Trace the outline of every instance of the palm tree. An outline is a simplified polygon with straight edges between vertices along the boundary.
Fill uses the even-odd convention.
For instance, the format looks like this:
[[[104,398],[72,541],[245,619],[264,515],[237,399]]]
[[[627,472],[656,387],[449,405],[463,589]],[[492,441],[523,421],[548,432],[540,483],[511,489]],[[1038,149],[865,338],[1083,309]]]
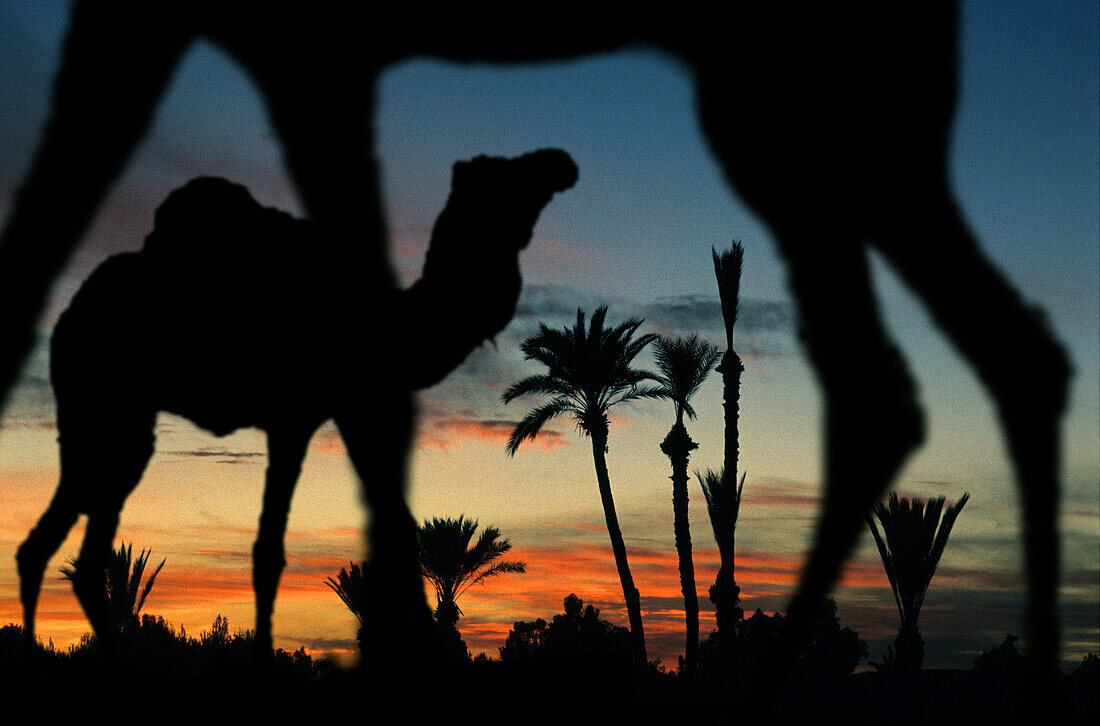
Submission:
[[[139,623],[139,613],[154,584],[155,580],[165,563],[166,557],[142,585],[145,570],[151,551],[142,550],[135,560],[132,555],[132,545],[121,544],[117,550],[112,549],[104,574],[104,581],[108,605],[108,618],[114,632],[119,633]],[[78,579],[80,566],[78,559],[70,559],[68,566],[59,569],[64,579],[74,582]]]
[[[467,658],[466,648],[457,631],[457,621],[462,612],[457,605],[457,599],[472,586],[488,578],[508,573],[526,573],[525,563],[516,561],[496,561],[513,547],[508,540],[500,538],[500,530],[494,527],[486,527],[473,545],[470,545],[479,523],[459,515],[458,519],[434,518],[418,527],[420,573],[434,586],[437,598],[435,617],[445,644],[459,662]]]
[[[362,639],[366,605],[365,598],[364,571],[366,567],[366,563],[361,564],[349,563],[350,570],[346,570],[342,567],[336,578],[327,578],[325,584],[337,594],[347,607],[356,617],[359,623],[356,637],[361,649],[363,644]]]
[[[625,401],[665,396],[661,387],[641,385],[648,380],[657,380],[653,373],[632,367],[633,360],[657,337],[651,334],[634,337],[642,321],[631,319],[616,327],[604,329],[607,308],[600,306],[593,314],[586,331],[584,311],[578,310],[575,326],[557,330],[540,323],[539,332],[521,344],[525,360],[534,360],[547,367],[546,373],[525,378],[512,385],[502,396],[506,404],[526,394],[550,396],[550,400],[531,410],[516,426],[507,445],[508,454],[513,456],[523,441],[534,438],[545,424],[559,415],[570,414],[579,430],[590,438],[598,486],[615,561],[627,608],[635,667],[644,668],[647,663],[639,595],[630,572],[625,545],[616,515],[606,461],[609,429],[608,415],[611,407]]]
[[[896,493],[891,493],[887,504],[878,503],[866,519],[877,546],[895,598],[901,622],[898,635],[894,642],[894,665],[902,672],[919,672],[923,659],[923,641],[916,625],[924,598],[956,519],[970,496],[965,493],[955,504],[944,509],[945,498],[941,496],[926,502],[916,499],[899,498]],[[881,535],[875,522],[876,518],[882,530]]]
[[[726,350],[717,369],[723,378],[724,435],[723,467],[719,473],[711,471],[697,475],[707,503],[707,508],[720,558],[720,567],[709,593],[716,610],[716,621],[719,633],[730,632],[743,615],[740,605],[740,591],[735,578],[735,533],[745,476],[737,483],[738,451],[738,429],[740,378],[745,368],[733,347],[733,328],[737,318],[739,302],[739,289],[743,256],[743,246],[734,240],[730,250],[722,253],[712,251],[727,342]]]
[[[699,604],[696,590],[689,523],[688,490],[688,465],[690,453],[698,446],[690,437],[683,422],[685,414],[693,420],[696,415],[689,401],[698,390],[718,358],[718,348],[694,336],[672,340],[661,338],[656,342],[655,351],[656,364],[660,373],[659,380],[665,394],[674,404],[675,422],[661,445],[661,450],[669,457],[672,467],[674,534],[679,564],[681,589],[684,597],[686,632],[685,665],[688,673],[694,672],[698,658],[699,634]]]

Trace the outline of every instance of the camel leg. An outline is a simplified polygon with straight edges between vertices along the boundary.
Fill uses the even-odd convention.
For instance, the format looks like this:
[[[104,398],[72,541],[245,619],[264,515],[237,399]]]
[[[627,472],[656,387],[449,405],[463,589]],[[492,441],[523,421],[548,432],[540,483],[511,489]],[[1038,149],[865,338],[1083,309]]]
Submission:
[[[385,228],[377,163],[373,154],[372,122],[373,71],[349,48],[350,56],[343,58],[337,48],[335,55],[323,54],[308,59],[286,54],[279,38],[255,38],[238,48],[238,58],[247,66],[263,92],[270,118],[282,144],[285,162],[297,192],[305,206],[308,216],[345,244],[349,255],[361,255],[350,271],[332,270],[335,276],[346,272],[355,276],[356,301],[361,302],[363,292],[395,287],[386,251],[387,233]]]
[[[110,618],[105,575],[118,525],[122,502],[118,501],[112,504],[106,504],[89,514],[85,536],[77,563],[76,574],[73,584],[74,591],[99,641],[100,645],[108,659],[114,659],[118,656],[116,637]]]
[[[157,102],[188,40],[179,24],[160,20],[157,8],[80,2],[75,8],[51,102],[51,114],[28,174],[18,191],[13,208],[0,238],[0,341],[0,409],[34,339],[34,328],[53,280],[62,269],[116,176],[143,136]]]
[[[73,402],[61,401],[59,405],[59,440],[61,444],[63,476],[70,485],[66,489],[77,510],[88,513],[86,530],[75,570],[74,591],[104,651],[110,659],[118,656],[114,629],[109,614],[105,575],[124,502],[139,482],[154,449],[153,415],[138,413],[129,416],[122,412],[93,421],[72,418]],[[108,410],[107,406],[85,402],[89,416]],[[77,409],[81,417],[86,415],[82,409]]]
[[[360,406],[355,416],[338,416],[336,423],[363,484],[363,496],[371,515],[367,537],[369,552],[366,573],[365,609],[362,647],[365,667],[371,677],[391,678],[428,668],[446,667],[447,658],[436,634],[419,570],[417,528],[405,498],[408,454],[413,431],[414,413],[411,395],[402,392],[383,402],[373,400],[370,407]],[[385,412],[386,419],[380,422],[369,412]]]
[[[750,695],[751,707],[766,708],[774,702],[810,632],[822,604],[864,528],[864,516],[892,482],[905,459],[924,439],[923,417],[916,404],[914,386],[896,349],[888,342],[879,319],[863,247],[846,233],[832,234],[807,228],[782,230],[777,237],[790,265],[790,282],[798,306],[803,344],[818,378],[823,397],[824,448],[823,465],[824,500],[809,557],[803,569],[798,592],[789,606],[787,619]]]
[[[67,481],[63,478],[49,506],[18,550],[16,556],[18,572],[20,579],[20,594],[24,617],[24,655],[29,658],[36,649],[35,632],[35,615],[45,569],[49,561],[61,546],[77,519],[78,512],[67,491]]]
[[[1056,599],[1060,557],[1057,530],[1060,471],[1060,422],[1065,408],[1071,368],[1063,348],[1055,341],[1040,313],[1023,302],[1018,293],[983,256],[942,179],[932,179],[927,188],[939,190],[928,198],[912,200],[919,212],[905,212],[906,227],[884,228],[875,240],[902,278],[923,298],[933,316],[960,352],[969,360],[994,399],[1016,471],[1024,528],[1025,566],[1029,585],[1027,611],[1028,654],[1041,675],[1055,672],[1059,646],[1059,625]]]
[[[272,617],[280,575],[285,566],[284,540],[291,501],[312,432],[269,431],[269,461],[266,478],[263,507],[260,520],[258,537],[253,548],[254,571],[253,578],[256,601],[256,625],[255,648],[257,660],[261,662],[270,660],[273,652],[272,631]]]

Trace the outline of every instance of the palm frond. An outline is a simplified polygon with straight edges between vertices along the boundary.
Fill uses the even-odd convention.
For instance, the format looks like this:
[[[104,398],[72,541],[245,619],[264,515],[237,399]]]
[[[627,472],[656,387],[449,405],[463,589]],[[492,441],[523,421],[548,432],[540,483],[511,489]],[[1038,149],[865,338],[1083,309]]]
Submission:
[[[349,563],[349,571],[342,568],[336,578],[327,578],[325,584],[338,595],[345,605],[356,617],[362,626],[364,622],[365,598],[365,582],[364,578],[365,562],[362,568],[357,563]]]
[[[418,528],[419,558],[421,573],[432,585],[436,592],[438,602],[453,605],[457,613],[461,614],[455,600],[470,587],[487,578],[507,573],[526,573],[526,567],[524,562],[495,562],[512,548],[507,539],[500,539],[500,530],[491,526],[484,529],[471,548],[470,543],[479,525],[477,520],[470,520],[461,515],[456,518],[435,518],[426,521]]]
[[[526,574],[526,563],[519,561],[507,561],[496,563],[481,571],[473,578],[466,582],[457,594],[460,595],[474,585],[478,584],[486,578],[498,576],[502,574]]]
[[[533,440],[544,425],[557,416],[572,411],[576,412],[577,408],[571,401],[559,397],[551,400],[529,411],[516,426],[509,438],[506,448],[507,456],[514,456],[521,443],[526,440]]]
[[[642,321],[633,318],[611,328],[606,327],[607,306],[600,306],[586,322],[585,311],[578,309],[574,326],[554,330],[540,322],[538,333],[525,340],[521,345],[525,360],[537,361],[547,367],[544,373],[524,378],[508,388],[502,398],[505,404],[527,394],[554,396],[551,400],[530,411],[513,430],[505,450],[512,456],[523,441],[533,438],[547,421],[564,413],[571,413],[579,429],[589,435],[599,427],[606,426],[608,408],[620,402],[635,399],[664,397],[658,386],[644,386],[645,381],[658,381],[657,376],[649,371],[632,367],[633,360],[658,337],[652,334],[635,335]]]
[[[667,395],[674,403],[678,422],[685,413],[691,420],[697,416],[689,401],[697,392],[720,356],[718,348],[692,334],[692,337],[675,339],[661,338],[657,339],[654,349],[655,362],[660,373],[658,380]]]
[[[739,287],[742,270],[743,254],[743,246],[739,241],[733,241],[730,250],[720,253],[712,249],[714,264],[727,340],[727,349],[733,349],[733,336],[732,332],[738,315],[739,297]]]
[[[696,471],[696,476],[703,491],[715,540],[721,547],[731,540],[735,531],[739,515],[739,507],[747,473],[742,473],[739,485],[734,487],[724,468],[718,472],[708,470],[702,474]]]
[[[577,395],[576,388],[561,378],[544,374],[527,377],[511,385],[502,395],[502,401],[506,404],[524,395],[547,395],[572,397]]]
[[[166,561],[165,557],[146,581],[137,602],[136,607],[134,612],[135,616],[139,614],[143,606],[145,601],[151,590],[157,576],[162,569]],[[148,553],[151,555],[151,551]]]
[[[941,496],[927,501],[916,499],[910,500],[891,493],[886,504],[878,503],[866,519],[874,538],[894,595],[903,627],[915,627],[925,596],[959,512],[970,497],[966,494],[944,511],[945,498]]]
[[[148,561],[152,551],[143,549],[135,559],[132,553],[132,544],[121,543],[117,549],[112,548],[102,574],[102,582],[108,606],[108,616],[113,628],[120,629],[137,620],[158,575],[166,562],[166,557],[148,578],[144,578]],[[67,565],[59,569],[63,579],[74,581],[80,576],[82,565],[80,560],[70,558]]]

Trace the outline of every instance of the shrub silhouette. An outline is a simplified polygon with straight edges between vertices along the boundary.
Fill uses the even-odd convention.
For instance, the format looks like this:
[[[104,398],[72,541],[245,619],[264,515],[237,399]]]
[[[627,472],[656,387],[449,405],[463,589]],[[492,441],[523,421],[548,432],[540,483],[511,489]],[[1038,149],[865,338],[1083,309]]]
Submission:
[[[512,661],[537,657],[562,657],[598,653],[606,653],[630,655],[632,651],[630,632],[627,628],[613,624],[600,617],[599,610],[591,605],[586,606],[578,596],[571,594],[563,600],[563,613],[554,616],[549,623],[542,619],[516,622],[499,651],[501,661]]]

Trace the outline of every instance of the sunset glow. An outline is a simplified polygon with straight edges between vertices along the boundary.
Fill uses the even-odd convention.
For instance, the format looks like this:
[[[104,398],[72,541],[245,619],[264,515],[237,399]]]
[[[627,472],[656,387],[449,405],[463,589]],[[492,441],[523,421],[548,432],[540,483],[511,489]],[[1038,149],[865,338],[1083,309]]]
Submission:
[[[568,150],[581,170],[578,185],[549,203],[521,260],[525,287],[513,322],[443,382],[418,394],[418,431],[407,494],[416,519],[464,516],[498,528],[528,572],[487,579],[461,596],[458,628],[471,653],[495,657],[515,621],[551,620],[571,592],[619,626],[628,621],[596,484],[590,441],[564,416],[508,457],[504,447],[516,424],[538,401],[500,402],[505,387],[537,370],[518,350],[541,322],[560,328],[600,304],[609,304],[609,323],[644,317],[642,331],[723,341],[710,251],[738,239],[746,245],[736,346],[745,364],[740,401],[740,471],[748,474],[737,532],[736,575],[745,611],[783,612],[797,585],[821,502],[820,406],[816,384],[801,350],[785,269],[768,231],[729,190],[698,128],[689,76],[667,57],[634,48],[621,53],[527,68],[453,65],[417,58],[387,70],[379,85],[375,123],[394,267],[404,284],[418,278],[430,229],[449,191],[452,163],[482,153],[511,156],[550,145]],[[1061,604],[1063,670],[1100,648],[1100,164],[1097,4],[1068,2],[1048,11],[1041,4],[964,2],[960,105],[953,138],[952,172],[956,193],[985,252],[1030,301],[1045,310],[1075,365],[1070,408],[1064,423]],[[246,185],[261,203],[301,214],[259,96],[239,67],[212,46],[201,42],[188,52],[147,136],[112,190],[52,297],[39,342],[0,422],[0,625],[22,622],[14,554],[51,499],[59,478],[56,420],[48,372],[50,331],[81,282],[109,255],[140,248],[161,199],[196,174],[222,175]],[[923,308],[879,257],[871,256],[884,320],[910,362],[929,423],[927,444],[904,466],[895,488],[907,497],[972,496],[952,534],[920,615],[929,668],[968,668],[977,654],[1024,630],[1019,506],[1011,467],[990,397]],[[252,549],[262,501],[267,449],[263,433],[246,429],[220,439],[180,418],[162,414],[156,424],[156,454],[123,511],[116,541],[151,550],[150,563],[167,560],[143,609],[196,636],[220,614],[237,630],[253,628]],[[370,521],[343,443],[331,421],[314,434],[293,503],[274,619],[276,647],[354,661],[357,622],[324,581],[365,556],[363,532]],[[611,485],[642,607],[649,656],[672,670],[684,649],[684,611],[673,536],[669,459],[657,448],[674,420],[668,401],[642,401],[612,409],[607,457]],[[41,132],[70,2],[6,0],[0,11],[0,222],[8,214]],[[698,448],[690,458],[690,525],[703,638],[716,626],[708,597],[720,562],[695,471],[721,466],[723,423],[721,381],[713,374],[692,401],[700,416],[685,423]],[[841,625],[858,631],[878,661],[898,630],[897,609],[875,545],[865,532],[834,593]],[[80,550],[82,519],[49,564],[38,610],[38,636],[63,650],[91,629],[59,569]],[[348,334],[371,344],[372,320]],[[227,322],[248,326],[244,312],[228,311]]]

